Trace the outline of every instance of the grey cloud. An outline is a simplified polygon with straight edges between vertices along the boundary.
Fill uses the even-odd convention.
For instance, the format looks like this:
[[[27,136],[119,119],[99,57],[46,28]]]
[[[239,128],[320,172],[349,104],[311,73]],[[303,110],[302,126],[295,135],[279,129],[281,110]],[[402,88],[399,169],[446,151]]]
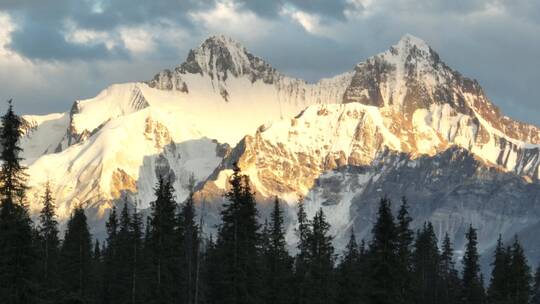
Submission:
[[[158,23],[164,20],[168,20],[171,26],[181,26],[187,28],[193,28],[187,13],[189,10],[209,8],[215,2],[208,0],[199,1],[193,0],[162,0],[156,1],[126,0],[82,1],[78,0],[34,1],[24,0],[20,1],[8,0],[0,4],[0,10],[5,10],[15,17],[17,24],[17,30],[12,36],[12,43],[8,46],[13,50],[31,59],[52,60],[95,59],[117,58],[121,57],[126,58],[130,55],[121,44],[112,49],[108,49],[102,44],[78,44],[67,41],[64,37],[64,27],[66,20],[72,20],[80,28],[90,30],[110,32],[120,26],[142,25],[154,22]],[[94,9],[99,2],[99,13]]]
[[[342,19],[345,17],[344,12],[346,8],[350,6],[350,3],[345,0],[313,0],[309,1],[303,0],[275,1],[261,0],[237,0],[237,2],[242,3],[247,8],[257,13],[262,16],[273,17],[277,15],[283,7],[291,6],[303,11],[320,15],[330,19]]]
[[[272,32],[267,33],[260,29],[262,38],[243,42],[247,48],[287,74],[312,81],[351,70],[355,64],[377,53],[385,50],[407,32],[425,39],[441,56],[448,65],[481,83],[489,97],[509,116],[540,125],[540,93],[535,89],[540,78],[540,41],[537,36],[540,29],[540,2],[536,0],[378,0],[365,9],[371,14],[348,18],[342,11],[352,8],[349,1],[302,1],[236,0],[242,9],[251,11],[273,24]],[[0,10],[8,10],[20,26],[20,30],[14,34],[12,48],[30,58],[62,60],[82,58],[85,63],[68,69],[65,73],[77,73],[77,81],[71,81],[71,77],[60,74],[45,79],[43,84],[38,87],[0,83],[0,91],[17,99],[23,112],[46,112],[66,110],[74,99],[93,96],[106,86],[114,82],[150,79],[158,70],[179,64],[185,57],[189,48],[194,47],[208,35],[200,24],[193,24],[187,12],[208,9],[215,5],[214,0],[198,1],[135,1],[119,0],[102,1],[103,14],[91,13],[92,2],[80,0],[32,1],[2,0]],[[121,48],[110,50],[99,44],[83,46],[70,44],[60,35],[61,21],[68,17],[72,18],[83,28],[107,31],[119,26],[141,25],[168,20],[190,33],[186,41],[160,41],[156,51],[148,58],[134,60]],[[317,14],[333,34],[331,38],[309,34],[300,26],[278,12],[285,5],[290,5],[309,13]],[[499,16],[477,16],[473,14],[484,11],[490,7],[502,8],[503,14]],[[100,59],[101,64],[91,69],[92,59]]]

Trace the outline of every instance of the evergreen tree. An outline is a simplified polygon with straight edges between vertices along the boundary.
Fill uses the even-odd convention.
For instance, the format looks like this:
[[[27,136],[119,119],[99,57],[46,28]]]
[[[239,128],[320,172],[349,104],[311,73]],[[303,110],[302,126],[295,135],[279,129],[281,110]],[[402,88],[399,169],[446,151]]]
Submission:
[[[60,276],[62,280],[63,290],[66,292],[69,299],[76,299],[81,302],[87,301],[91,295],[89,288],[89,281],[91,270],[92,260],[92,256],[91,252],[92,248],[91,236],[88,228],[86,215],[81,207],[76,207],[71,217],[68,222],[64,240],[62,244],[60,256]]]
[[[487,297],[488,301],[493,304],[504,303],[509,303],[510,298],[509,288],[510,286],[509,277],[511,262],[511,257],[504,247],[501,234],[499,237],[494,254],[494,260],[492,263],[492,268],[490,284],[488,288]]]
[[[438,303],[438,291],[440,258],[437,243],[437,239],[435,235],[433,227],[431,223],[424,223],[422,230],[418,233],[416,241],[414,246],[415,248],[413,255],[413,268],[416,293],[416,299],[415,303],[422,304]]]
[[[157,186],[155,190],[156,200],[151,203],[151,211],[148,235],[148,248],[151,260],[149,269],[150,295],[149,301],[157,303],[173,303],[175,300],[175,292],[177,289],[178,278],[177,255],[176,218],[176,203],[173,197],[174,190],[171,181],[160,178]]]
[[[301,304],[306,303],[306,291],[310,288],[307,284],[306,277],[308,264],[309,250],[308,240],[312,232],[310,226],[311,224],[307,217],[303,203],[301,200],[298,201],[297,220],[298,223],[296,231],[298,239],[297,249],[298,253],[295,259],[295,280],[298,292],[296,294],[296,303]]]
[[[45,188],[45,192],[43,198],[43,207],[41,210],[39,218],[39,239],[41,244],[39,252],[40,254],[40,266],[38,267],[40,275],[40,283],[42,287],[48,290],[53,290],[58,288],[58,269],[59,257],[60,243],[58,235],[59,233],[54,203],[49,183],[47,181]]]
[[[249,178],[241,173],[240,168],[234,163],[233,174],[230,180],[230,189],[226,194],[227,201],[221,214],[222,223],[219,228],[216,249],[222,264],[220,269],[222,280],[215,291],[222,303],[246,304],[259,302],[260,280],[258,263],[259,233],[259,225],[257,221],[257,213],[254,196],[250,189]]]
[[[401,295],[399,285],[400,280],[398,271],[399,259],[397,247],[398,239],[397,228],[391,210],[391,204],[390,200],[386,198],[381,198],[379,205],[378,216],[376,221],[372,230],[373,237],[367,255],[368,260],[367,271],[368,276],[366,290],[367,299],[368,303],[375,303],[380,304],[389,303],[399,303]]]
[[[404,196],[402,199],[402,203],[398,212],[397,219],[397,251],[399,262],[397,270],[398,274],[397,277],[400,281],[399,283],[400,303],[408,303],[412,300],[413,294],[411,282],[412,283],[411,273],[412,257],[411,249],[414,237],[413,232],[410,228],[410,226],[412,219],[409,214],[407,200]]]
[[[308,253],[307,284],[310,288],[306,294],[307,303],[320,303],[322,304],[334,302],[334,261],[335,263],[334,249],[332,242],[333,238],[329,234],[330,226],[326,220],[323,210],[320,208],[311,221],[311,232],[308,238]]]
[[[196,224],[194,203],[193,196],[193,182],[191,182],[190,190],[190,194],[182,206],[178,215],[178,221],[177,232],[179,239],[180,250],[179,251],[179,264],[181,272],[181,276],[179,281],[180,285],[179,288],[180,294],[178,298],[180,303],[190,304],[194,303],[195,295],[196,268],[198,256],[199,244],[198,226]]]
[[[96,240],[94,246],[91,258],[91,269],[89,277],[89,283],[90,297],[93,298],[95,303],[105,303],[103,295],[104,287],[103,279],[104,275],[104,267],[102,257],[102,249],[98,240]]]
[[[463,274],[462,278],[463,282],[462,297],[462,301],[472,304],[482,304],[484,299],[483,288],[480,276],[479,255],[477,249],[477,235],[476,231],[471,224],[466,234],[467,242],[464,255],[462,262],[463,266]]]
[[[116,206],[113,206],[106,222],[107,239],[106,242],[107,246],[103,256],[104,264],[104,276],[103,283],[104,287],[103,294],[103,301],[105,304],[110,303],[115,303],[120,300],[117,298],[119,285],[121,284],[118,280],[118,273],[117,264],[118,260],[117,251],[118,228],[119,224],[117,215]]]
[[[540,263],[539,265],[536,269],[534,277],[533,292],[533,297],[531,303],[534,304],[540,304]]]
[[[455,263],[453,258],[454,254],[452,244],[449,236],[447,232],[443,240],[442,249],[440,261],[440,285],[439,293],[440,291],[439,302],[442,304],[458,304],[461,292],[461,282],[457,271],[455,267]]]
[[[22,150],[19,145],[19,141],[22,135],[21,130],[22,120],[15,114],[10,100],[8,109],[5,115],[1,117],[0,143],[2,147],[0,154],[1,165],[0,172],[0,298],[5,303],[31,303],[35,302],[34,293],[35,292],[33,270],[36,258],[31,222],[24,200],[26,187],[26,176],[25,169],[20,163]]]
[[[510,303],[515,304],[526,304],[530,302],[532,295],[532,276],[523,249],[516,235],[513,245],[509,252],[511,256],[511,260],[509,276],[509,283]]]
[[[276,196],[272,212],[270,216],[270,223],[266,230],[266,237],[263,231],[263,240],[266,240],[266,248],[263,252],[264,257],[264,267],[265,271],[263,280],[266,292],[263,301],[266,303],[285,304],[290,302],[292,295],[289,291],[292,280],[292,259],[289,255],[286,248],[283,213],[278,199]]]
[[[222,262],[212,235],[211,234],[206,244],[203,256],[202,278],[203,284],[202,284],[198,295],[200,303],[205,303],[216,304],[221,302],[219,291],[222,285],[222,275],[221,271],[223,268]]]
[[[130,280],[131,282],[130,299],[129,303],[133,304],[137,303],[141,303],[144,296],[143,284],[144,280],[143,276],[144,266],[143,235],[142,228],[143,230],[143,225],[141,216],[136,205],[132,215],[130,231],[131,233],[131,245],[132,257],[130,267]]]
[[[343,254],[342,260],[337,269],[338,294],[336,303],[341,304],[349,304],[358,303],[362,298],[362,285],[363,279],[360,266],[361,260],[361,253],[355,238],[354,230],[351,230],[350,238]]]
[[[133,246],[132,221],[127,202],[125,202],[121,212],[118,222],[117,234],[114,240],[114,247],[113,251],[112,264],[107,267],[111,267],[110,272],[114,281],[109,282],[112,303],[130,303],[132,299],[131,295],[133,282],[132,277],[132,269],[134,257]],[[111,220],[111,224],[114,225],[114,220]]]

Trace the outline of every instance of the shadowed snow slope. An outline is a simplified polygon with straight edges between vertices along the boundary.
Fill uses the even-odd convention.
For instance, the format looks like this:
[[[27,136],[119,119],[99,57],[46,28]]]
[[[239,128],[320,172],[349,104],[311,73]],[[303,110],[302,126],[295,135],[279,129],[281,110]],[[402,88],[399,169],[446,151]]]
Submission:
[[[153,186],[160,175],[173,177],[178,201],[185,199],[189,174],[194,174],[197,181],[197,198],[209,201],[215,213],[235,161],[249,175],[261,204],[277,195],[288,202],[292,209],[298,197],[306,197],[309,212],[323,206],[338,236],[336,241],[339,245],[352,225],[364,236],[378,196],[387,193],[393,197],[408,194],[418,223],[431,218],[440,233],[448,229],[455,234],[457,243],[464,227],[471,222],[481,229],[482,249],[491,246],[497,233],[511,234],[538,228],[536,213],[527,214],[525,210],[536,210],[540,159],[540,130],[536,127],[515,121],[503,115],[489,100],[478,83],[449,68],[425,42],[410,35],[406,35],[388,50],[356,65],[352,71],[313,84],[283,75],[262,59],[253,55],[237,42],[223,36],[211,37],[189,53],[185,62],[170,70],[161,71],[150,81],[111,85],[94,98],[76,101],[69,112],[42,116],[25,116],[23,147],[30,176],[30,201],[33,212],[40,208],[39,197],[46,181],[50,179],[62,218],[67,217],[74,204],[82,204],[92,211],[98,223],[110,207],[123,197],[146,207],[153,197]],[[292,243],[294,234],[287,236]]]

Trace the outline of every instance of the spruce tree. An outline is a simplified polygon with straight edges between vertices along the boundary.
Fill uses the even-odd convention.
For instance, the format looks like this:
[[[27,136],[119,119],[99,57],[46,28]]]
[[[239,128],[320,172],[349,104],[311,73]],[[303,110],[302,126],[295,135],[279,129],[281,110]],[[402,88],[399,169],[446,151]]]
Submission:
[[[400,303],[409,303],[413,297],[411,270],[412,260],[411,262],[412,254],[411,249],[414,237],[414,234],[410,227],[412,220],[409,214],[409,208],[407,200],[404,196],[402,199],[402,203],[398,212],[397,219],[397,244],[398,258],[399,258],[397,271],[398,273],[397,278],[401,281],[398,283],[400,296],[399,298]]]
[[[373,236],[369,248],[367,255],[368,261],[367,270],[368,280],[367,278],[366,293],[368,303],[375,303],[380,304],[389,303],[399,303],[401,295],[399,285],[400,280],[398,271],[399,259],[397,247],[398,241],[398,237],[397,228],[391,210],[391,204],[390,200],[386,198],[381,198],[379,205],[378,216],[372,231]]]
[[[283,212],[277,197],[276,196],[273,208],[270,218],[270,222],[266,230],[266,238],[263,231],[263,240],[266,239],[266,250],[263,250],[264,277],[263,281],[266,292],[263,301],[267,303],[285,304],[291,302],[292,293],[289,292],[292,281],[292,259],[289,255],[286,247],[284,225]]]
[[[144,270],[144,262],[145,260],[143,248],[143,225],[141,215],[138,210],[136,204],[132,215],[130,231],[131,233],[131,245],[132,257],[130,267],[130,280],[131,282],[130,299],[129,303],[133,304],[137,303],[141,303],[144,296],[143,284],[144,280],[143,274]]]
[[[532,294],[532,278],[530,269],[525,256],[523,248],[516,236],[510,251],[511,261],[509,275],[509,283],[510,303],[515,304],[527,304],[531,300]]]
[[[39,256],[40,264],[38,268],[40,271],[40,283],[42,288],[49,290],[54,290],[58,288],[58,269],[60,245],[59,236],[58,223],[55,209],[54,200],[52,196],[49,182],[46,182],[45,191],[43,198],[43,206],[40,213],[39,220],[39,233],[40,245]]]
[[[210,235],[207,241],[203,255],[202,280],[201,289],[200,287],[198,296],[200,303],[216,304],[221,303],[220,294],[220,289],[222,286],[222,275],[221,271],[223,267],[217,247],[212,235]]]
[[[227,200],[221,213],[222,223],[219,228],[216,249],[222,264],[221,271],[222,279],[216,293],[222,303],[230,303],[241,304],[256,303],[260,301],[260,278],[258,266],[259,231],[259,225],[257,221],[257,212],[254,195],[251,191],[248,177],[242,174],[240,168],[234,163],[233,174],[229,181],[230,189],[225,196]]]
[[[464,255],[462,262],[463,266],[463,273],[462,278],[463,282],[462,297],[462,301],[472,304],[482,304],[484,299],[483,288],[481,281],[480,275],[479,256],[477,248],[477,235],[476,231],[471,224],[466,234],[467,242]]]
[[[336,303],[341,304],[350,304],[357,303],[362,300],[362,285],[363,279],[360,265],[361,261],[361,253],[357,243],[353,228],[351,229],[351,233],[349,241],[345,249],[341,262],[337,268],[337,280],[338,286],[337,291],[338,291]]]
[[[106,249],[103,256],[104,266],[104,275],[103,282],[104,288],[103,293],[104,303],[115,303],[119,301],[117,297],[120,283],[118,280],[118,258],[117,254],[118,228],[119,224],[116,206],[113,206],[106,222],[107,239],[106,240]]]
[[[311,229],[311,224],[307,217],[302,200],[298,202],[297,219],[297,225],[296,232],[298,239],[297,248],[298,252],[295,258],[295,271],[294,275],[297,292],[295,302],[299,304],[303,304],[306,303],[306,291],[310,288],[307,284],[306,277],[309,258],[309,251],[308,240],[312,232]]]
[[[307,303],[321,303],[319,304],[332,303],[335,296],[334,275],[334,265],[335,261],[334,250],[332,243],[333,238],[329,234],[330,227],[321,208],[315,215],[311,222],[311,232],[308,238],[308,260],[306,280],[309,287],[306,294]]]
[[[455,267],[453,247],[447,232],[443,240],[441,257],[440,260],[440,277],[439,302],[442,304],[456,304],[460,302],[461,288],[461,282]]]
[[[195,296],[196,268],[198,256],[199,244],[199,229],[196,223],[196,219],[193,195],[194,195],[193,186],[191,186],[189,196],[181,207],[177,219],[178,223],[177,232],[180,247],[179,250],[178,261],[180,268],[179,288],[180,293],[178,299],[180,303],[190,304],[194,303]]]
[[[67,228],[61,249],[60,256],[61,262],[59,266],[63,289],[67,294],[67,298],[83,302],[88,300],[91,296],[89,281],[91,271],[92,259],[92,247],[91,236],[88,228],[86,216],[84,210],[80,207],[76,207],[71,216],[67,224]]]
[[[540,304],[540,263],[539,266],[537,266],[534,277],[533,292],[533,297],[531,303],[534,304]]]
[[[10,99],[8,109],[5,115],[1,117],[0,143],[2,147],[0,154],[1,165],[0,172],[0,299],[6,303],[33,303],[35,299],[34,277],[33,273],[36,257],[35,248],[32,243],[33,237],[31,222],[25,202],[26,178],[25,168],[20,163],[22,150],[19,145],[19,141],[22,135],[21,130],[22,121],[14,112]]]
[[[415,249],[413,255],[413,269],[416,295],[416,299],[415,303],[422,304],[438,303],[438,284],[440,280],[439,276],[440,272],[440,259],[437,244],[437,239],[435,235],[433,227],[431,223],[424,223],[422,230],[418,233],[414,247]]]
[[[105,303],[103,295],[104,287],[103,283],[104,271],[104,267],[102,258],[102,249],[99,240],[95,240],[94,247],[91,258],[91,269],[89,277],[89,283],[90,297],[94,299],[94,303]]]
[[[176,203],[173,197],[174,190],[171,181],[160,178],[155,189],[156,200],[151,203],[151,211],[148,234],[148,248],[150,256],[149,279],[150,284],[149,288],[150,292],[150,296],[148,300],[155,303],[173,303],[175,300],[175,292],[177,289],[178,278],[177,255],[176,219]]]
[[[132,267],[134,258],[132,245],[133,241],[132,226],[132,220],[127,202],[124,202],[118,223],[118,229],[115,242],[114,254],[112,262],[112,274],[115,282],[110,282],[111,294],[112,303],[130,303],[132,299],[131,295],[133,282],[132,277]]]
[[[487,298],[489,302],[494,304],[503,303],[508,303],[510,295],[509,290],[510,284],[508,275],[510,274],[511,258],[510,253],[506,251],[502,242],[502,237],[500,234],[499,236],[494,254],[494,260],[491,264],[492,266],[491,278],[487,293]]]

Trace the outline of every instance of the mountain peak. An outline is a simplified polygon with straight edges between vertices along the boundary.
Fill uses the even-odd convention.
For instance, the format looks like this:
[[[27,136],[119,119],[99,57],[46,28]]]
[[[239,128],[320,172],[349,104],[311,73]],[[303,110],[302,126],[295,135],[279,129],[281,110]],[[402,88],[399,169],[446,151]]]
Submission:
[[[220,82],[226,81],[229,76],[237,77],[247,75],[253,82],[260,78],[265,82],[269,83],[273,81],[276,71],[273,67],[262,59],[252,54],[239,42],[225,35],[215,35],[208,38],[197,48],[190,50],[186,60],[177,70],[181,73],[196,73],[210,76],[211,78]]]
[[[396,58],[401,58],[401,61],[405,62],[413,58],[416,59],[423,59],[429,61],[438,61],[438,56],[425,41],[417,37],[410,34],[404,34],[397,43],[390,47],[389,51],[385,53],[385,56],[388,60],[392,57]]]
[[[200,49],[217,48],[215,47],[242,52],[246,52],[245,47],[239,42],[228,36],[221,34],[213,35],[204,40],[203,43],[196,49]]]
[[[392,47],[397,48],[403,50],[410,49],[414,47],[429,52],[430,46],[423,40],[422,39],[415,36],[407,33],[401,37],[397,44]]]

